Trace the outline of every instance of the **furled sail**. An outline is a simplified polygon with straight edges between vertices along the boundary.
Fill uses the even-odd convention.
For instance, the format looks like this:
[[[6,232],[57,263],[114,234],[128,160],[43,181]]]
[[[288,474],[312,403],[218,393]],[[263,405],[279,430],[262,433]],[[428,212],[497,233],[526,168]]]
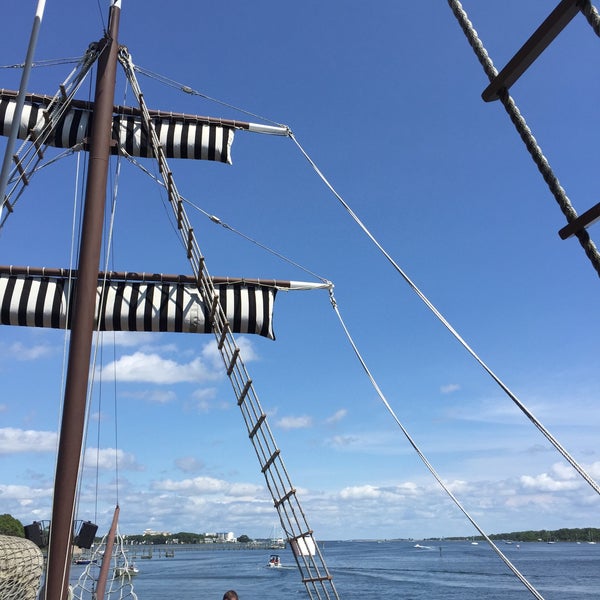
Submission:
[[[135,331],[211,333],[210,307],[205,305],[192,277],[154,275],[133,280],[131,274],[108,274],[106,281],[99,280],[97,294],[97,324],[101,331]],[[0,267],[0,324],[21,326],[59,328],[69,328],[71,300],[74,296],[77,280],[65,276],[66,270],[35,270],[35,274],[28,268]],[[277,287],[246,280],[215,280],[215,286],[221,304],[234,333],[255,334],[274,339],[273,324],[273,308]]]
[[[167,158],[202,159],[232,164],[230,151],[234,135],[234,126],[215,119],[154,111],[150,114]],[[110,151],[115,154],[122,150],[135,157],[153,157],[153,152],[146,133],[143,129],[141,119],[136,110],[129,107],[115,107],[113,122],[112,137],[115,142]],[[90,131],[93,105],[87,102],[72,101],[53,129],[51,134],[43,143],[60,148],[71,148],[86,142]],[[31,131],[34,139],[38,139],[42,130],[47,124],[45,113],[52,100],[50,96],[28,95],[24,104],[20,121],[18,138],[25,140]],[[0,89],[0,135],[9,136],[17,103],[16,92]]]

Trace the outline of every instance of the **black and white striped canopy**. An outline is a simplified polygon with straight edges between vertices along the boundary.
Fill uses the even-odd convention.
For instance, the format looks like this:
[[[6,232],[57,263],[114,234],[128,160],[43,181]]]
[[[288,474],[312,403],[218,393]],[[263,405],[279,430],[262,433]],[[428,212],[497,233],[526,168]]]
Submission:
[[[108,281],[104,289],[99,285],[97,295],[97,307],[100,306],[99,329],[103,331],[177,332],[200,333],[211,333],[211,327],[208,317],[210,308],[205,306],[196,287],[192,283],[135,281]],[[66,277],[19,275],[0,273],[0,324],[37,327],[66,328],[76,280],[69,281]],[[238,282],[214,284],[233,333],[255,334],[274,339],[272,319],[276,288]]]
[[[187,115],[175,115],[167,113],[156,113],[151,117],[167,158],[182,158],[212,160],[231,164],[231,155],[230,151],[234,135],[233,127],[199,117],[195,118]],[[74,102],[60,120],[48,139],[42,142],[60,148],[71,148],[85,141],[89,134],[91,123],[91,104]],[[115,155],[121,148],[134,157],[153,157],[152,148],[143,129],[140,117],[135,114],[116,113],[113,117],[113,129],[112,136],[116,143],[111,150]],[[46,96],[29,96],[24,104],[19,127],[19,139],[25,139],[32,130],[37,137],[46,123],[43,114],[51,99]],[[0,135],[9,136],[17,103],[15,92],[0,89]]]

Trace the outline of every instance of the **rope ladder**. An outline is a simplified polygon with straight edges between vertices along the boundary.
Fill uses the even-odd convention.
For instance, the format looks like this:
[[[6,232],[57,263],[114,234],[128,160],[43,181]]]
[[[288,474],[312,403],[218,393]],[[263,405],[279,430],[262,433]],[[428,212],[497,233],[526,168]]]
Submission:
[[[232,333],[231,328],[220,302],[184,207],[183,200],[178,191],[136,77],[133,64],[126,48],[120,48],[119,59],[140,106],[142,124],[150,139],[172,210],[177,222],[177,226],[197,283],[198,289],[206,306],[210,308],[209,317],[212,329],[248,433],[287,540],[290,544],[304,585],[311,599],[339,600],[338,594],[319,548],[314,538],[291,481],[259,400]]]

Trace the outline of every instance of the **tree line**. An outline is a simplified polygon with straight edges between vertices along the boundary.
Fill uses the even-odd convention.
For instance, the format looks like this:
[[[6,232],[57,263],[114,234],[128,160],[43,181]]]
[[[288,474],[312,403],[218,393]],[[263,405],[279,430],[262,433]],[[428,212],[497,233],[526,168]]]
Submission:
[[[589,528],[563,528],[555,530],[533,530],[505,533],[492,534],[488,537],[494,540],[500,540],[526,542],[534,542],[538,541],[549,542],[600,542],[600,529],[588,527]],[[204,534],[187,532],[179,532],[174,534],[134,535],[127,535],[126,539],[132,543],[157,545],[174,543],[191,544],[198,544],[214,542],[216,538],[208,537]],[[25,538],[24,527],[20,521],[9,514],[1,514],[0,519],[0,534]],[[241,535],[236,540],[241,543],[247,543],[253,540],[246,535]],[[473,539],[481,541],[483,537],[479,536]],[[449,539],[466,539],[464,538],[445,538]]]
[[[217,539],[215,538],[198,533],[182,532],[172,534],[134,535],[127,535],[126,540],[132,543],[157,545],[174,543],[191,544],[211,543]],[[5,535],[24,538],[25,534],[24,526],[20,521],[9,514],[2,514],[0,517],[0,535]],[[237,537],[237,541],[241,543],[247,543],[253,541],[246,535]]]

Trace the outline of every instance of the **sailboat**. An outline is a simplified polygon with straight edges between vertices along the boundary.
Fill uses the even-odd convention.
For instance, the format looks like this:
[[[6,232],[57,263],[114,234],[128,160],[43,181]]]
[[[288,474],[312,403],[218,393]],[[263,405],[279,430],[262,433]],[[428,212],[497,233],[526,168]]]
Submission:
[[[159,162],[158,175],[170,208],[174,209],[173,222],[185,255],[191,261],[193,274],[171,276],[156,275],[157,268],[152,267],[149,276],[139,266],[125,267],[136,272],[100,269],[99,250],[86,252],[87,241],[82,243],[81,257],[76,270],[62,267],[21,267],[11,259],[7,261],[5,295],[7,307],[17,307],[16,313],[5,316],[11,325],[29,324],[30,319],[44,323],[56,319],[56,328],[72,327],[70,361],[79,363],[75,369],[86,374],[75,385],[78,393],[66,391],[63,412],[63,424],[82,422],[90,353],[92,329],[123,330],[125,322],[138,331],[184,331],[183,324],[198,331],[204,331],[206,325],[215,334],[217,347],[222,350],[225,369],[232,380],[237,405],[241,409],[248,435],[254,443],[260,466],[309,594],[318,597],[338,597],[330,572],[319,554],[312,530],[297,502],[297,497],[267,424],[266,413],[254,396],[254,383],[243,365],[240,348],[231,333],[256,333],[256,313],[241,315],[235,311],[241,307],[270,305],[271,296],[267,290],[293,289],[291,281],[238,277],[220,282],[209,277],[204,257],[196,240],[195,230],[185,212],[185,204],[172,175],[170,162],[173,157],[179,159],[190,150],[190,131],[193,126],[195,138],[209,140],[198,152],[201,158],[210,157],[214,163],[228,163],[231,129],[290,137],[291,129],[277,124],[259,125],[255,123],[220,119],[193,120],[190,113],[155,112],[138,88],[136,68],[127,49],[118,50],[116,29],[121,2],[113,1],[108,34],[90,49],[86,60],[116,64],[118,58],[126,73],[137,104],[131,111],[116,103],[111,88],[101,88],[93,100],[79,101],[68,96],[80,84],[60,87],[57,96],[31,95],[27,123],[42,121],[57,107],[69,106],[73,110],[66,117],[57,115],[57,123],[64,127],[54,141],[66,139],[65,148],[90,151],[90,179],[107,179],[106,170],[102,176],[91,168],[92,163],[104,162],[112,152],[126,154],[133,162],[153,155]],[[68,558],[73,516],[74,477],[64,465],[75,458],[74,472],[79,468],[79,449],[67,440],[60,451],[52,522],[54,531],[62,535],[50,549],[50,558],[46,591],[49,600],[59,599],[64,593],[64,564]],[[34,305],[43,309],[52,304],[69,307],[58,314],[41,310],[30,316],[22,316],[18,308],[28,304],[30,297],[36,299]],[[8,224],[17,215],[22,203],[20,196],[4,206]],[[33,161],[42,160],[41,147],[48,139],[41,139],[34,127]],[[164,262],[162,243],[145,244],[149,254]],[[16,176],[27,179],[30,174],[27,163],[16,158]],[[79,337],[78,314],[85,309],[88,332]],[[94,132],[103,118],[105,139],[102,148],[96,148],[100,135]],[[124,305],[135,306],[138,298],[145,298],[138,312],[124,312]],[[15,107],[17,97],[7,92],[3,97],[6,106]],[[192,317],[174,312],[184,306],[195,307]],[[90,273],[82,258],[89,253],[94,254]],[[100,97],[109,95],[110,99],[99,116]],[[326,279],[316,286],[331,292],[331,286]],[[347,251],[343,260],[348,264],[357,254]],[[106,192],[104,182],[101,192],[88,192],[104,199]],[[240,299],[237,306],[221,299],[230,297]],[[271,326],[267,323],[268,338],[274,337]],[[573,11],[575,3],[560,3]],[[164,303],[155,304],[154,298],[164,298]],[[109,281],[107,287],[99,287],[102,281]],[[89,294],[86,301],[81,300],[83,292]],[[223,292],[217,290],[218,283],[223,283]],[[217,225],[223,224],[219,218],[213,218]],[[151,225],[145,235],[150,240]],[[66,515],[59,511],[67,506]],[[309,288],[308,283],[296,287]],[[70,408],[75,397],[76,407]],[[356,275],[356,265],[350,269]]]

